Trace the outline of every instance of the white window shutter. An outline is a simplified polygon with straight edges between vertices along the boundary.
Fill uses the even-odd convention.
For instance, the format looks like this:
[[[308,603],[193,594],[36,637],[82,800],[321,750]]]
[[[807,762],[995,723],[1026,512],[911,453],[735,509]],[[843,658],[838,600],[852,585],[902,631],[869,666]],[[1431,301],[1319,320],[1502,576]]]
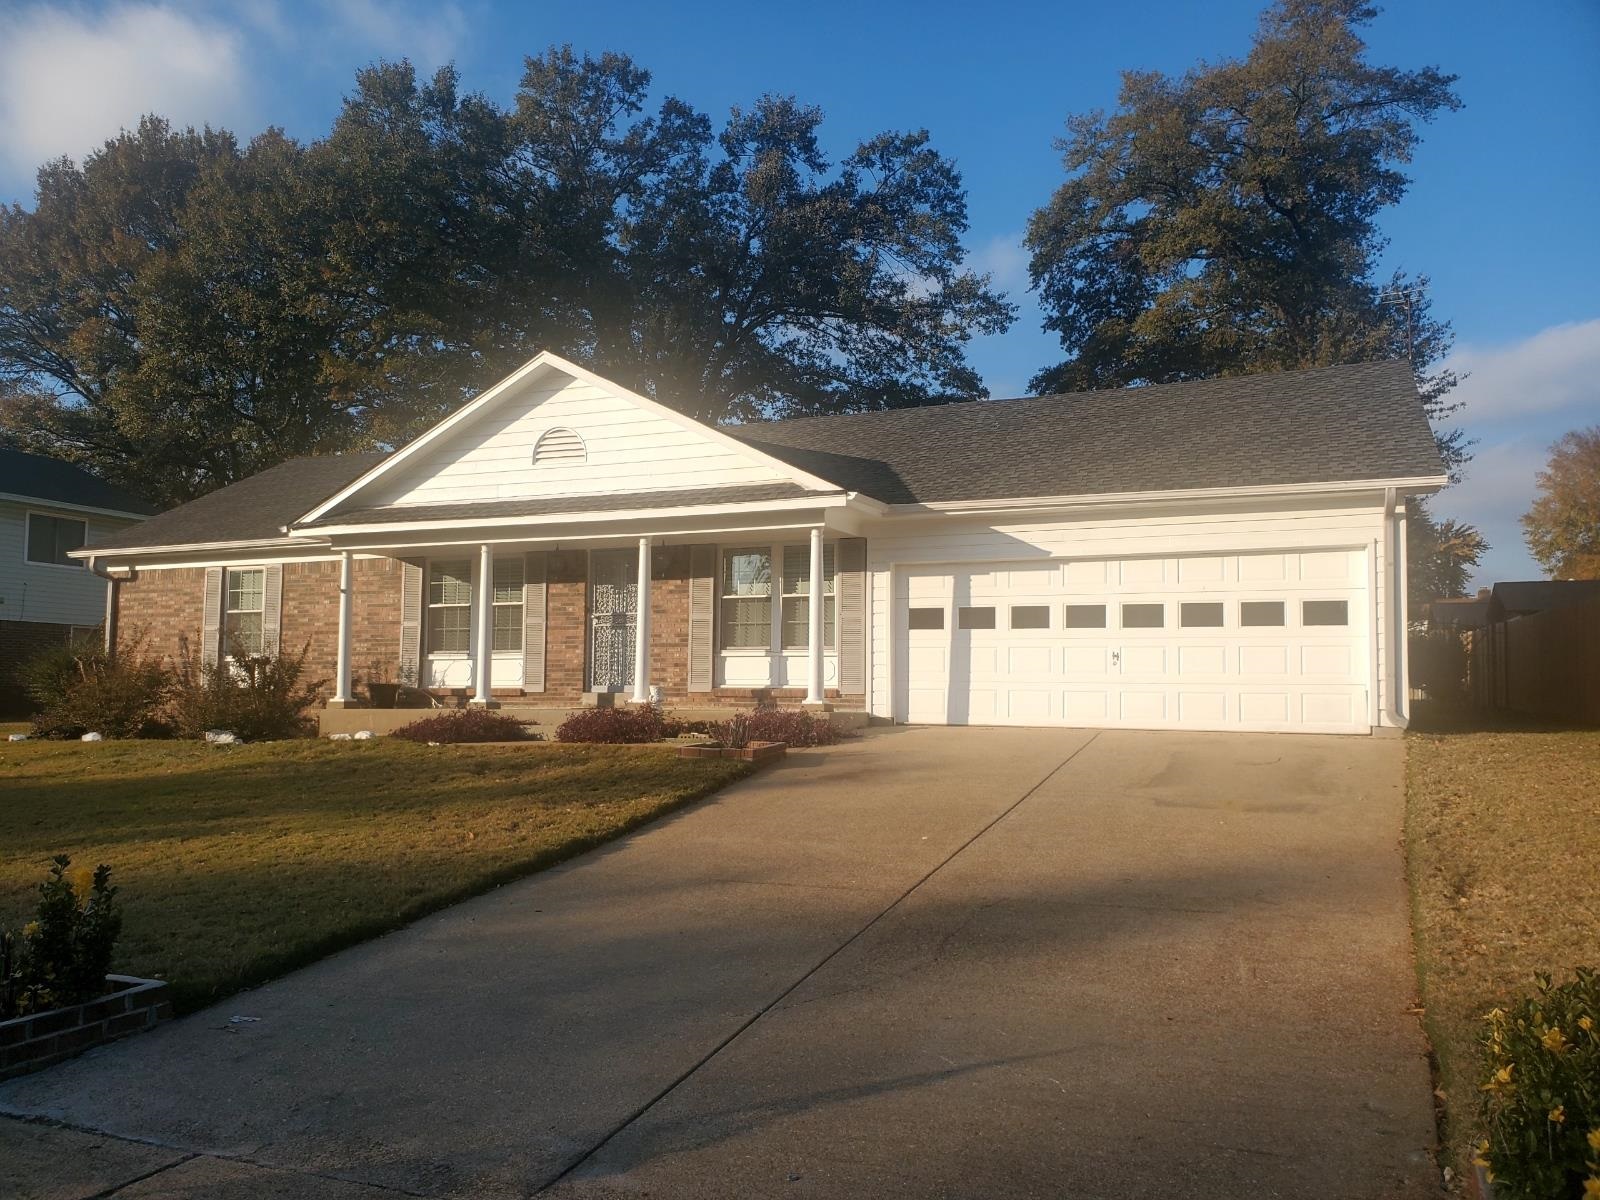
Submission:
[[[262,626],[262,653],[267,656],[276,656],[280,652],[281,638],[281,606],[283,569],[282,564],[271,564],[264,567]]]
[[[527,552],[525,559],[523,593],[523,690],[527,692],[541,692],[545,691],[548,551]]]
[[[399,650],[399,672],[401,681],[417,687],[426,686],[421,676],[421,651],[423,580],[423,567],[420,561],[401,560],[402,575]]]
[[[224,569],[220,567],[208,567],[204,573],[203,602],[200,655],[202,667],[213,667],[219,662],[223,623],[224,583]]]
[[[839,688],[841,695],[864,695],[866,684],[866,541],[861,538],[845,538],[838,541],[836,587],[838,595]]]
[[[691,692],[710,692],[714,683],[714,646],[715,578],[717,567],[717,547],[712,545],[697,545],[690,548],[687,690]]]

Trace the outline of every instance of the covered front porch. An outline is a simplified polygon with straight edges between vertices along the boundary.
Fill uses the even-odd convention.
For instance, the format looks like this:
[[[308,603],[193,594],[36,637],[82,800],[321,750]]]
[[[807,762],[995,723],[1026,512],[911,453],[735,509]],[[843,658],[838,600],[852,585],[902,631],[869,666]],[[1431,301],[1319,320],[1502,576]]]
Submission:
[[[577,517],[410,513],[348,514],[289,531],[292,536],[316,537],[339,556],[336,667],[323,732],[397,726],[416,716],[415,710],[372,708],[370,683],[390,679],[443,705],[496,706],[546,725],[589,705],[660,703],[686,719],[719,719],[736,709],[766,703],[864,714],[866,685],[866,554],[849,496],[840,495],[687,506],[674,514],[607,511]],[[398,563],[398,654],[394,663],[357,661],[356,612],[372,613],[358,559],[388,558]]]

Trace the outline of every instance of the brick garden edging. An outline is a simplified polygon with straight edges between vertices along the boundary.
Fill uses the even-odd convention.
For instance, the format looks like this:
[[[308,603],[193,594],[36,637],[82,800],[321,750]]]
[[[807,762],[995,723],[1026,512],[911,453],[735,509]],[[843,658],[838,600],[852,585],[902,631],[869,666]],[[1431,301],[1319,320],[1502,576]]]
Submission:
[[[706,745],[684,745],[677,748],[677,757],[685,759],[696,758],[717,758],[732,759],[761,764],[784,757],[786,753],[786,742],[754,742],[744,748],[734,748]]]
[[[0,1022],[0,1081],[39,1069],[74,1056],[96,1045],[147,1029],[173,1014],[167,982],[108,974],[107,981],[120,986],[117,991],[82,1004],[38,1012]]]

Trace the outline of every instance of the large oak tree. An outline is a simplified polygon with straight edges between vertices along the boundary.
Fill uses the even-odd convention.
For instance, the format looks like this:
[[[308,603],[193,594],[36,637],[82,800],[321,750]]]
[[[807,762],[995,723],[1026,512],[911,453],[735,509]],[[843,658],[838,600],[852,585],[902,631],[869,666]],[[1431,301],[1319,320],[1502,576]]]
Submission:
[[[649,107],[649,75],[626,57],[555,49],[530,60],[511,106],[463,93],[452,70],[421,81],[406,62],[363,70],[328,135],[305,146],[271,130],[243,147],[226,131],[177,130],[151,116],[78,165],[62,159],[41,169],[35,206],[0,209],[0,437],[78,462],[159,502],[181,502],[297,454],[393,444],[414,434],[539,348],[555,349],[694,415],[712,419],[881,408],[985,395],[964,351],[971,336],[1005,330],[1015,310],[964,264],[965,196],[959,175],[922,132],[876,134],[836,165],[819,148],[820,111],[785,97],[761,97],[717,126],[675,97]]]

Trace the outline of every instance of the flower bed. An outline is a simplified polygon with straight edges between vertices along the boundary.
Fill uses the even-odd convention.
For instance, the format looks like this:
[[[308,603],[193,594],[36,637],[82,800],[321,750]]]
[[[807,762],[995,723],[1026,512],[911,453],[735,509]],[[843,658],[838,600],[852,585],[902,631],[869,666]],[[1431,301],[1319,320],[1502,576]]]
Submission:
[[[0,1081],[30,1072],[74,1056],[93,1046],[150,1028],[173,1013],[166,982],[119,975],[107,975],[107,982],[115,988],[108,994],[83,1003],[35,1012],[0,1022]]]
[[[762,764],[784,757],[787,748],[785,743],[761,741],[738,747],[723,746],[713,744],[680,746],[677,751],[678,758],[723,758]]]

